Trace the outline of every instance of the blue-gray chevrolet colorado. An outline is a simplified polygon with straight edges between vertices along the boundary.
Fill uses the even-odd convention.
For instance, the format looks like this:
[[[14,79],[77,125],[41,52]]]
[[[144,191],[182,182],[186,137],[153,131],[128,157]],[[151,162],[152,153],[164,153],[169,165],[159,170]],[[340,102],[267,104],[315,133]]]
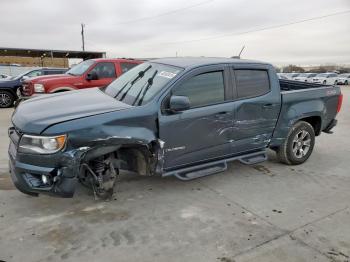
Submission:
[[[119,171],[128,170],[144,176],[157,175],[165,177],[173,175],[182,180],[188,180],[216,173],[225,170],[229,161],[237,160],[247,164],[253,164],[266,160],[266,150],[270,148],[275,150],[280,160],[289,165],[300,164],[307,160],[313,151],[316,136],[323,132],[330,133],[337,122],[335,118],[341,107],[342,97],[339,87],[282,80],[278,80],[274,67],[270,64],[248,60],[217,58],[166,58],[149,61],[135,67],[110,84],[105,90],[94,88],[31,99],[20,104],[16,109],[12,117],[13,126],[9,130],[10,141],[9,152],[10,173],[14,183],[20,191],[32,195],[43,193],[64,197],[72,197],[78,181],[92,188],[96,197],[111,198]]]

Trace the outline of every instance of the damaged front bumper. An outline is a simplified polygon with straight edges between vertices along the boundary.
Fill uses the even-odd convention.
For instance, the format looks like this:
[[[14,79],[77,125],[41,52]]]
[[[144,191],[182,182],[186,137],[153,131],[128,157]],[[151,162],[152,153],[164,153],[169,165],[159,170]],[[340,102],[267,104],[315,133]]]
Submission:
[[[16,161],[10,158],[9,165],[11,177],[14,184],[17,188],[21,192],[29,195],[36,196],[41,193],[62,197],[73,197],[75,190],[77,180],[76,176],[71,177],[65,173],[59,171],[62,169],[40,167],[27,164]]]
[[[78,179],[81,157],[83,152],[78,150],[67,151],[49,155],[40,155],[20,153],[17,149],[17,142],[20,138],[16,139],[17,134],[14,131],[10,136],[11,139],[8,152],[9,156],[9,169],[13,183],[19,191],[29,195],[36,196],[41,193],[61,197],[73,197]]]

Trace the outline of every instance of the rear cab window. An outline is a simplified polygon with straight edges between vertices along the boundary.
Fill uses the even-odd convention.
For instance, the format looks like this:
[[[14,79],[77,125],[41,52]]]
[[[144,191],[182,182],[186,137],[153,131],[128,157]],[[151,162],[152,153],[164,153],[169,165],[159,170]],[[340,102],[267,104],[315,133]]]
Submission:
[[[120,65],[122,73],[122,74],[125,73],[134,67],[138,65],[137,63],[125,62],[121,62]]]
[[[237,92],[237,98],[239,99],[256,97],[264,95],[271,91],[268,71],[263,69],[234,69],[234,76],[235,84]]]

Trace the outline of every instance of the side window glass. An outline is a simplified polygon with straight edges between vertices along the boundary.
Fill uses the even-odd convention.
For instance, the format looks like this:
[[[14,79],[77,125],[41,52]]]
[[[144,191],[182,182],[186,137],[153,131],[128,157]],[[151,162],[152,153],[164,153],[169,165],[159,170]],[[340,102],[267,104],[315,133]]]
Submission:
[[[122,73],[124,73],[128,71],[134,67],[138,65],[139,64],[133,63],[122,62],[121,64],[120,62]]]
[[[224,102],[225,98],[224,89],[224,82],[223,71],[213,72],[205,73],[195,76],[187,80],[177,88],[173,91],[172,95],[181,96],[185,96],[189,98],[191,106],[191,108],[203,106],[217,103]]]
[[[237,69],[239,70],[235,70],[236,83],[238,98],[246,98],[260,96],[265,94],[270,91],[270,86],[268,74],[267,70],[251,70],[241,69],[243,70]]]
[[[96,64],[96,66],[90,71],[96,73],[98,77],[98,79],[109,78],[116,78],[116,75],[114,63],[108,62],[103,62]]]

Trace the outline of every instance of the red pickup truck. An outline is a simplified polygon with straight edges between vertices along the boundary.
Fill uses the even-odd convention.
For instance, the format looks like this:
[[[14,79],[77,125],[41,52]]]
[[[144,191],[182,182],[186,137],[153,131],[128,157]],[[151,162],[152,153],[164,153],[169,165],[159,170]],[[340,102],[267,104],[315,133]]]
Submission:
[[[129,59],[92,59],[90,60],[86,60],[73,67],[64,74],[58,75],[44,76],[32,78],[24,81],[20,93],[21,97],[27,97],[35,94],[52,93],[75,90],[93,87],[105,87],[122,74],[144,61]]]

